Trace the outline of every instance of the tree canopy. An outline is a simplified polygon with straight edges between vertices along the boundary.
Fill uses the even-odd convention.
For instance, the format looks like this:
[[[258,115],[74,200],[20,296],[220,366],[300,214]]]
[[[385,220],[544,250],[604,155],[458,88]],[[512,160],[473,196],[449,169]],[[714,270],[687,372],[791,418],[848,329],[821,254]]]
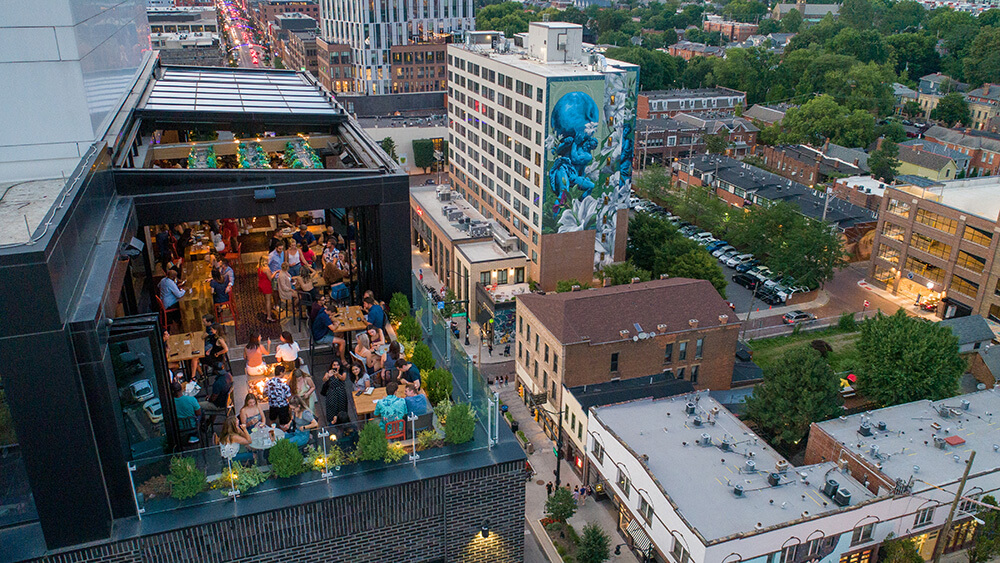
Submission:
[[[859,357],[858,389],[864,396],[878,404],[888,406],[923,399],[938,400],[953,396],[957,390],[959,377],[965,372],[966,362],[958,355],[958,340],[948,328],[906,314],[902,308],[892,315],[881,314],[862,323],[860,336],[857,346]]]
[[[884,182],[892,182],[898,173],[900,163],[897,158],[898,154],[898,145],[894,142],[885,138],[879,148],[874,151],[869,158],[868,164],[873,178],[880,179]]]
[[[936,120],[940,121],[950,127],[959,123],[966,125],[970,123],[971,117],[969,105],[963,95],[957,92],[950,92],[942,97],[930,113],[930,118]]]
[[[841,413],[840,381],[830,366],[817,351],[807,346],[802,346],[791,350],[764,370],[763,382],[754,387],[753,393],[747,400],[747,416],[756,423],[763,433],[772,438],[776,443],[788,446],[796,444],[807,435],[811,423],[833,418]]]
[[[638,213],[630,220],[627,254],[631,263],[642,271],[650,273],[654,279],[666,274],[671,277],[681,277],[708,280],[724,298],[727,282],[718,263],[704,248],[684,237],[665,219],[645,213]]]

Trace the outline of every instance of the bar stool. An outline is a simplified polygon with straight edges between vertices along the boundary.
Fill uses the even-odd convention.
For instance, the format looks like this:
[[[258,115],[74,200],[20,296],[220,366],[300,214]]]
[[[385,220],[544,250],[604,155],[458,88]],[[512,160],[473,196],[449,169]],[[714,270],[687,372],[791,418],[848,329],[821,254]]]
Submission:
[[[238,321],[238,314],[234,302],[233,290],[230,286],[227,291],[228,300],[224,303],[214,303],[214,311],[217,322],[221,323],[224,322],[224,315],[227,309],[233,322],[234,338],[236,334]]]

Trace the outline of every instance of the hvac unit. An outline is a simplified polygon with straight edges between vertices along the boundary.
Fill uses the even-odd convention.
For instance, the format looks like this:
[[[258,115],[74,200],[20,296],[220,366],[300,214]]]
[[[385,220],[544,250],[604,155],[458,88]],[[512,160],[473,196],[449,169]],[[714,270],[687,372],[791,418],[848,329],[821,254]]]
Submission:
[[[864,436],[872,436],[872,430],[870,425],[868,421],[862,421],[859,428],[858,433]]]
[[[780,485],[780,474],[773,472],[768,475],[768,482],[770,486],[774,487]]]
[[[822,489],[823,494],[832,499],[836,494],[839,488],[839,483],[832,479],[827,479]]]
[[[833,502],[839,506],[843,507],[850,504],[851,494],[849,491],[844,488],[839,488],[835,494],[832,498]]]

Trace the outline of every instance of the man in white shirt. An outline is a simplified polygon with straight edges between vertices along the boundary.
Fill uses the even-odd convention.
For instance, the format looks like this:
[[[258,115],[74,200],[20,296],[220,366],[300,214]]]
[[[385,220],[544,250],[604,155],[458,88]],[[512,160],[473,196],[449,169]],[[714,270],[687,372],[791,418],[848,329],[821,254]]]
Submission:
[[[177,304],[181,297],[185,295],[186,291],[179,288],[185,281],[177,282],[177,272],[173,270],[167,270],[166,275],[159,284],[160,295],[164,308],[168,309]]]

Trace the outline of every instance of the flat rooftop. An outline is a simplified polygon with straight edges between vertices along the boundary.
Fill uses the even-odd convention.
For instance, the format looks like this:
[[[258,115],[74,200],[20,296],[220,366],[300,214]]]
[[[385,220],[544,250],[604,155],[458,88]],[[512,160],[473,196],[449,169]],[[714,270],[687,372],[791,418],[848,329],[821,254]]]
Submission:
[[[984,177],[942,182],[943,186],[939,191],[941,195],[941,203],[986,219],[990,221],[996,221],[1000,215],[1000,178],[994,177]]]
[[[526,261],[526,255],[520,250],[516,250],[507,251],[503,249],[494,241],[484,241],[460,245],[457,250],[464,255],[471,263],[475,263],[488,262],[519,258]]]
[[[994,445],[1000,443],[998,428],[1000,421],[1000,391],[991,389],[937,401],[922,400],[818,423],[818,427],[859,456],[873,464],[881,464],[881,470],[889,479],[920,480],[938,485],[956,481],[962,477],[965,461],[972,450],[979,452],[972,473],[979,473],[1000,467],[1000,454],[994,453]],[[859,432],[862,421],[867,421],[873,435],[865,437]],[[949,440],[943,448],[935,447],[935,438]],[[885,423],[886,430],[878,430],[879,423]]]
[[[886,184],[868,175],[858,175],[836,180],[837,183],[843,184],[851,188],[865,190],[869,193],[880,197],[884,195]]]
[[[709,543],[738,534],[746,535],[803,518],[813,518],[842,509],[819,490],[828,476],[833,478],[851,493],[850,506],[875,497],[860,484],[838,470],[834,462],[798,467],[788,466],[776,487],[768,484],[768,474],[775,471],[778,462],[788,462],[705,391],[662,399],[644,399],[591,409],[597,419],[638,455],[648,455],[647,467],[684,519]],[[686,415],[686,405],[690,402],[695,404],[695,414]],[[698,443],[704,435],[710,436],[711,446]],[[743,496],[734,495],[735,485],[743,486]],[[729,452],[722,449],[723,440],[729,440]],[[755,471],[748,470],[748,462],[754,462]],[[702,425],[696,426],[695,417],[700,417]]]
[[[54,203],[67,182],[65,178],[0,183],[0,245],[23,244],[29,241]]]
[[[479,46],[468,47],[464,44],[449,44],[449,48],[459,49],[491,59],[532,74],[543,77],[603,77],[604,73],[597,70],[591,70],[590,66],[584,61],[577,60],[563,63],[555,62],[546,62],[528,57],[527,49],[512,46],[511,51],[507,53],[501,53],[495,50]],[[639,67],[630,63],[606,58],[607,66],[626,70]],[[585,44],[583,54],[585,58],[590,54],[587,50],[594,46]]]
[[[487,222],[485,217],[478,211],[465,199],[457,196],[457,192],[452,191],[452,199],[448,201],[440,201],[437,196],[438,185],[410,187],[410,197],[418,204],[422,217],[434,223],[453,242],[486,237],[472,237],[468,231],[459,226],[457,222],[449,221],[444,211],[444,207],[451,207],[459,210],[472,221],[478,221]]]

